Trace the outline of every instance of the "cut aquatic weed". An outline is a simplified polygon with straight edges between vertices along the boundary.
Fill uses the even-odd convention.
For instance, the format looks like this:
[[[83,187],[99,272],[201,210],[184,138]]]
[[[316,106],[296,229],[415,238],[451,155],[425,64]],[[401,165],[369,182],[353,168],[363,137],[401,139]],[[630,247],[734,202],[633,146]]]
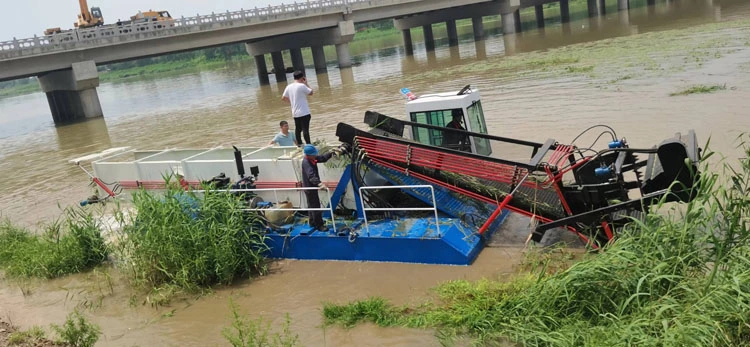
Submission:
[[[245,316],[239,311],[239,307],[230,298],[230,305],[232,312],[232,322],[231,327],[227,327],[222,330],[222,334],[229,343],[235,347],[290,347],[298,345],[299,341],[298,335],[292,333],[290,329],[291,320],[288,314],[285,317],[281,332],[271,332],[271,322],[265,321],[261,316],[256,320],[252,320]]]
[[[670,96],[677,96],[695,94],[702,94],[711,93],[722,90],[726,90],[726,84],[721,85],[698,85],[689,87],[683,90],[678,92],[670,93]]]
[[[77,310],[69,314],[63,326],[52,325],[53,330],[60,336],[60,342],[76,347],[89,347],[94,346],[101,334],[100,328],[96,325],[91,323],[82,315]]]
[[[10,221],[6,220],[0,223],[0,264],[8,275],[15,277],[32,277],[53,278],[84,271],[92,268],[103,263],[107,258],[109,251],[103,240],[98,224],[91,211],[86,211],[80,208],[70,208],[65,210],[64,219],[53,222],[44,227],[43,235],[36,235],[25,229],[13,225]]]
[[[543,271],[505,283],[454,281],[439,287],[439,301],[410,310],[398,310],[384,302],[380,302],[381,312],[392,312],[387,324],[437,329],[438,336],[469,336],[481,345],[501,343],[506,340],[527,345],[560,346],[650,345],[673,346],[715,346],[746,345],[750,334],[750,186],[750,136],[743,135],[742,149],[746,156],[736,165],[725,164],[725,176],[709,171],[705,160],[695,199],[663,214],[651,213],[644,220],[631,222],[614,242],[606,245],[603,252],[586,258],[564,271],[548,274]],[[350,326],[364,320],[377,321],[370,315],[349,315],[349,319],[332,319],[328,314],[345,310],[349,305],[324,308],[327,322]],[[665,210],[660,203],[654,210]]]
[[[216,284],[229,284],[238,277],[248,278],[266,271],[264,236],[256,213],[243,212],[245,206],[241,196],[221,191],[208,191],[200,195],[175,187],[168,182],[169,188],[162,194],[154,194],[144,190],[134,193],[133,202],[136,212],[122,222],[124,233],[119,251],[133,283],[157,294],[198,291]],[[154,302],[166,302],[167,298],[155,298]],[[163,287],[169,290],[159,290]]]

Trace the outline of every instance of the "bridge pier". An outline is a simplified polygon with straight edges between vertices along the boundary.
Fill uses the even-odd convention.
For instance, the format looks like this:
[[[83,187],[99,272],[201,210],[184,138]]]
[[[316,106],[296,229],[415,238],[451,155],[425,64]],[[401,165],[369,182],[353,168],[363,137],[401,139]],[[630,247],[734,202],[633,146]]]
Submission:
[[[266,62],[265,55],[258,55],[254,56],[259,83],[262,85],[267,85],[270,83],[269,80]]]
[[[606,0],[599,0],[599,4],[598,8],[599,12],[599,15],[603,15],[602,16],[606,14]]]
[[[316,72],[325,72],[327,65],[323,49],[324,45],[335,45],[339,63],[339,67],[344,68],[352,65],[348,46],[348,42],[352,41],[355,33],[353,21],[340,21],[336,27],[301,32],[276,36],[257,40],[246,43],[246,49],[249,55],[256,56],[271,53],[272,60],[277,82],[286,81],[286,75],[284,63],[281,51],[289,49],[294,69],[304,71],[305,67],[300,48],[311,47]]]
[[[54,122],[56,125],[72,123],[89,119],[103,117],[103,113],[96,89],[99,84],[99,78],[96,65],[93,61],[72,63],[71,69],[67,70],[51,72],[37,77],[42,90],[46,95]]]
[[[599,10],[597,6],[597,4],[598,0],[587,0],[587,2],[588,16],[591,17],[595,16],[599,14]]]
[[[446,24],[447,34],[449,42],[449,46],[457,46],[458,44],[458,35],[457,31],[456,22],[455,20],[449,20],[445,22]]]
[[[474,35],[474,39],[476,40],[480,40],[484,37],[484,33],[482,17],[478,16],[479,17],[473,17],[472,20],[472,27]]]
[[[274,72],[276,79],[277,83],[282,81],[286,81],[286,71],[283,58],[281,51],[271,52],[272,61]]]
[[[559,4],[560,8],[561,21],[562,23],[566,23],[570,22],[569,0],[560,0]]]
[[[305,69],[304,61],[302,55],[301,48],[291,48],[290,51],[289,49],[292,63],[294,70],[304,71]]]
[[[503,34],[510,34],[520,32],[521,28],[520,17],[520,0],[504,0],[500,2],[500,11],[502,24]]]
[[[347,68],[352,66],[348,44],[349,43],[340,43],[335,45],[338,58],[338,64],[339,68]]]
[[[544,12],[543,5],[536,5],[535,8],[535,13],[537,25],[538,28],[543,28],[545,27],[544,16]]]
[[[425,44],[426,50],[428,51],[432,51],[435,49],[434,36],[431,24],[428,24],[423,26],[423,33]]]
[[[506,13],[502,13],[501,16],[502,26],[503,30],[503,34],[511,34],[516,32],[517,26],[515,14],[515,10],[514,12]]]
[[[414,54],[413,45],[410,29],[406,28],[408,29],[405,29],[401,30],[402,34],[402,38],[404,43],[405,49],[405,53],[410,56]]]
[[[619,11],[628,10],[629,8],[629,0],[618,0],[618,9]]]
[[[312,55],[315,69],[317,73],[327,72],[327,64],[324,49],[322,45],[311,46]]]

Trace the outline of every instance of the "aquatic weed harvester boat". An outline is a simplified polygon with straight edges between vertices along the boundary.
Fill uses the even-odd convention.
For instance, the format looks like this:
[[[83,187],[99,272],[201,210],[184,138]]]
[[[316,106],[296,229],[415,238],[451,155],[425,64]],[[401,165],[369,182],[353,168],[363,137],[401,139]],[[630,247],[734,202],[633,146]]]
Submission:
[[[200,193],[201,182],[214,182],[213,188],[246,195],[247,210],[269,217],[265,229],[270,257],[324,260],[386,261],[464,265],[471,264],[494,231],[498,229],[510,211],[536,219],[538,223],[529,237],[538,243],[551,228],[566,228],[594,248],[613,240],[618,229],[635,218],[641,218],[647,207],[660,201],[690,201],[694,196],[700,153],[695,133],[678,134],[652,147],[634,148],[607,126],[594,126],[583,132],[603,129],[594,144],[603,136],[609,137],[604,149],[584,148],[550,139],[538,142],[488,135],[479,92],[468,86],[458,92],[416,96],[412,92],[406,105],[408,121],[369,111],[365,115],[366,131],[345,123],[338,123],[336,134],[341,144],[337,146],[320,145],[322,153],[337,148],[348,154],[337,158],[328,166],[319,165],[321,178],[328,188],[320,191],[324,214],[331,231],[318,231],[308,225],[302,214],[309,210],[302,195],[303,188],[298,177],[303,153],[294,147],[217,148],[146,151],[118,148],[71,160],[86,171],[103,194],[110,198],[132,189],[164,189],[164,175],[177,175],[184,189]],[[459,128],[449,124],[451,119],[461,122]],[[245,167],[251,167],[251,176],[245,176]],[[508,146],[515,148],[507,152],[497,150]],[[83,167],[89,162],[92,170]]]

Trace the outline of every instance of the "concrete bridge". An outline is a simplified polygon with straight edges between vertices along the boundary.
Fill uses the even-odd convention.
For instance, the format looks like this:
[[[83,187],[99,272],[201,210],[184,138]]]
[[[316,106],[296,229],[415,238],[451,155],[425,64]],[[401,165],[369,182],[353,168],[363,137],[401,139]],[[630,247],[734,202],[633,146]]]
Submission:
[[[426,49],[435,49],[431,24],[445,22],[450,46],[459,44],[455,20],[472,18],[475,38],[483,37],[482,16],[501,15],[504,33],[520,31],[520,8],[535,7],[538,23],[544,24],[543,3],[559,2],[562,21],[569,21],[568,0],[321,0],[177,19],[173,23],[153,22],[106,26],[88,29],[79,29],[48,36],[0,42],[0,81],[33,76],[38,76],[42,90],[46,93],[54,121],[59,124],[103,116],[96,89],[99,83],[97,64],[105,64],[235,43],[245,43],[247,52],[255,58],[259,80],[263,83],[269,83],[265,54],[270,53],[277,81],[287,81],[282,51],[289,49],[294,70],[304,70],[301,48],[310,46],[316,71],[326,70],[326,61],[323,45],[335,45],[339,68],[351,67],[348,45],[355,35],[354,24],[393,18],[396,28],[401,29],[407,53],[413,54],[410,28],[423,27]],[[588,0],[589,15],[596,15],[603,8],[604,0]],[[628,9],[628,0],[616,0],[621,9]]]

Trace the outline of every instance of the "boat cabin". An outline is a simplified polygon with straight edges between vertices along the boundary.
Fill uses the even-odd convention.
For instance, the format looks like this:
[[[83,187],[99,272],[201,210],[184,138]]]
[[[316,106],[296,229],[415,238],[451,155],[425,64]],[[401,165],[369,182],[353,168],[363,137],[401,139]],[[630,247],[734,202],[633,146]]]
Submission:
[[[422,95],[406,102],[406,110],[410,122],[429,125],[431,127],[421,127],[412,123],[411,130],[411,136],[414,141],[429,145],[443,147],[484,155],[490,155],[492,150],[488,139],[470,136],[458,131],[447,131],[439,128],[446,128],[484,134],[487,134],[487,127],[481,103],[479,90],[471,89],[467,86],[457,93],[452,92]]]

